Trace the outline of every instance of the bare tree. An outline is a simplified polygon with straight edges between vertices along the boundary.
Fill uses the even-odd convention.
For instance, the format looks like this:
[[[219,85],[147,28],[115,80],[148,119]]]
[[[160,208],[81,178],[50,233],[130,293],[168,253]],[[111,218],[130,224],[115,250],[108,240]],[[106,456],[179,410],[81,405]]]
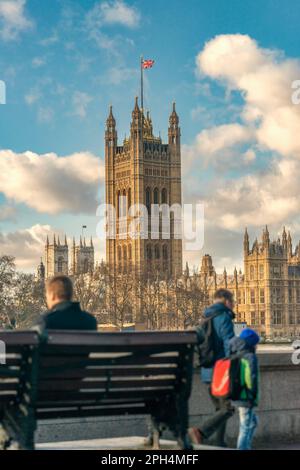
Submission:
[[[81,274],[75,277],[74,282],[74,298],[80,302],[82,308],[99,317],[101,312],[105,305],[106,289],[105,276],[102,272],[100,266],[97,266],[93,272],[85,274]]]
[[[121,330],[126,322],[133,321],[134,299],[134,277],[129,273],[123,273],[117,274],[107,268],[106,271],[106,283],[107,287],[106,302],[106,308],[109,321],[119,329]]]

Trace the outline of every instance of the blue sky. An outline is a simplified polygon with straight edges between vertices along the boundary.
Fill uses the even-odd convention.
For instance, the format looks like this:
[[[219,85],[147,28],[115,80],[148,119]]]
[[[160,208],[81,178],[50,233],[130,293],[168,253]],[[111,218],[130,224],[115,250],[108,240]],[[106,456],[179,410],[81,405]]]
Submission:
[[[146,105],[151,111],[155,131],[166,137],[171,101],[176,101],[182,127],[184,195],[186,201],[209,201],[204,251],[211,251],[216,257],[216,266],[241,264],[241,234],[246,223],[255,235],[266,221],[276,233],[284,223],[298,237],[300,225],[297,220],[298,206],[293,205],[298,196],[294,189],[285,201],[277,194],[276,208],[267,208],[260,202],[250,211],[245,210],[253,203],[252,194],[267,175],[267,185],[274,188],[273,179],[284,166],[291,176],[298,171],[298,149],[295,145],[285,146],[272,144],[271,131],[244,116],[254,104],[251,94],[260,87],[260,82],[248,85],[244,71],[237,69],[234,81],[228,69],[225,74],[207,59],[216,57],[230,36],[233,54],[232,70],[243,62],[243,49],[256,56],[256,50],[264,57],[250,62],[266,89],[268,81],[273,84],[272,73],[279,76],[278,85],[298,77],[300,6],[298,0],[262,0],[255,2],[248,0],[172,0],[133,1],[109,0],[0,0],[0,77],[7,85],[7,104],[0,106],[0,169],[2,173],[0,177],[0,228],[2,249],[13,253],[20,259],[20,267],[27,269],[37,261],[44,234],[55,229],[78,237],[82,223],[88,223],[88,233],[95,234],[95,220],[91,193],[83,181],[77,181],[76,171],[84,166],[91,189],[97,188],[95,170],[99,162],[100,173],[97,193],[98,201],[103,193],[103,132],[109,104],[113,104],[120,140],[128,130],[134,98],[139,92],[139,54],[155,60],[155,66],[146,73]],[[283,108],[270,99],[270,103],[256,103],[266,124],[276,115]],[[232,186],[232,198],[240,200],[245,195],[244,210],[236,205],[229,207],[230,194],[224,193]],[[68,200],[65,208],[53,200],[51,194],[56,191]],[[272,190],[259,197],[273,202]],[[286,118],[284,123],[289,129],[299,124]],[[237,44],[241,37],[248,38],[244,49]],[[77,161],[70,176],[67,170],[68,164]],[[211,148],[216,139],[221,142],[217,150]],[[262,59],[268,70],[268,78],[262,70]],[[187,254],[186,259],[195,260],[195,254]],[[28,170],[29,161],[35,166],[34,171]],[[296,120],[300,110],[292,109]],[[252,220],[258,210],[262,216]],[[103,253],[103,246],[99,247],[99,258]],[[231,134],[230,143],[223,139]],[[207,43],[211,45],[211,49],[204,50]],[[294,65],[288,71],[290,59]],[[2,172],[10,173],[7,179]],[[201,258],[198,252],[196,262]]]

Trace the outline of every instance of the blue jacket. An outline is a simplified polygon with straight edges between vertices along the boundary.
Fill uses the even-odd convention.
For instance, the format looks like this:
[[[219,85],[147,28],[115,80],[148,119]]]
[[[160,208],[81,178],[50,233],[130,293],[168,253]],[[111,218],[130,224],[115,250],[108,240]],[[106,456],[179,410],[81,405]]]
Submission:
[[[233,337],[230,342],[230,350],[231,354],[238,354],[241,359],[246,359],[247,370],[241,364],[241,379],[243,384],[248,384],[251,388],[246,391],[244,390],[241,395],[239,400],[234,402],[235,406],[248,407],[252,407],[258,405],[259,385],[259,372],[258,361],[256,353],[254,347],[249,345],[244,339],[237,337]]]
[[[216,335],[216,349],[215,353],[216,357],[216,360],[229,356],[230,352],[230,340],[235,336],[234,331],[233,318],[234,320],[234,313],[227,307],[222,303],[213,304],[205,310],[204,315],[207,318],[218,313],[218,315],[212,320],[213,324],[214,331]],[[207,383],[211,383],[212,379],[213,368],[201,368],[201,378],[202,382]]]

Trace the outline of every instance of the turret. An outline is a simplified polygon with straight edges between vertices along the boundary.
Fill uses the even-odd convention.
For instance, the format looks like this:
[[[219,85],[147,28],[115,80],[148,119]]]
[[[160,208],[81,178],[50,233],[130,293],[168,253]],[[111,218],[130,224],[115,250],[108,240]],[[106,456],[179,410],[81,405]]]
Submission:
[[[169,141],[169,145],[174,146],[172,145],[180,146],[180,135],[179,118],[176,111],[176,106],[174,101],[172,111],[169,118],[169,126],[168,133]]]
[[[290,231],[288,232],[287,245],[288,259],[290,260],[292,257],[292,240],[291,236]]]
[[[138,102],[138,97],[135,98],[135,103],[134,108],[132,112],[131,132],[131,136],[134,137],[141,136],[142,124],[142,113],[139,107]]]
[[[287,236],[286,231],[284,226],[282,236],[282,245],[285,252],[287,255],[288,244],[287,240]]]
[[[248,232],[246,227],[244,235],[244,254],[248,256],[249,252],[249,237]]]
[[[266,224],[265,230],[263,232],[263,238],[262,236],[263,242],[263,247],[268,250],[269,249],[270,241],[269,233],[267,225]]]
[[[117,138],[116,123],[115,119],[113,115],[112,106],[110,106],[109,113],[108,117],[106,121],[105,142],[107,146],[114,149],[117,145]]]
[[[223,276],[224,280],[225,288],[227,288],[227,271],[225,266],[224,269]]]

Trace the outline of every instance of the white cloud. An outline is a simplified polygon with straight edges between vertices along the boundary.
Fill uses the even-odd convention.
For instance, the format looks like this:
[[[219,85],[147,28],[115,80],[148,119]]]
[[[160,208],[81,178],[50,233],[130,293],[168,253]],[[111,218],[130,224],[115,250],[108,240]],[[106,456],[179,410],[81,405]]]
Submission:
[[[85,25],[90,39],[91,39],[101,48],[118,56],[120,47],[124,43],[124,39],[117,35],[112,36],[103,31],[104,28],[110,26],[119,25],[131,29],[136,28],[140,22],[140,12],[134,7],[130,6],[122,0],[110,0],[112,1],[97,2],[91,10],[86,14],[85,21]]]
[[[128,5],[121,0],[115,0],[99,3],[95,8],[95,13],[99,12],[98,13],[101,19],[104,24],[118,24],[126,26],[132,28],[138,26],[140,19],[140,14],[137,9]]]
[[[4,234],[0,232],[0,256],[4,254],[7,255],[14,256],[15,258],[17,268],[28,271],[34,271],[34,270],[44,253],[44,248],[47,235],[49,236],[53,234],[53,230],[50,225],[42,225],[38,224],[29,228],[17,230],[13,232],[6,233]]]
[[[84,92],[76,91],[73,95],[72,99],[73,109],[73,114],[81,118],[85,118],[87,113],[87,109],[89,104],[92,100],[91,96]]]
[[[300,76],[300,60],[286,58],[282,52],[261,48],[250,36],[238,34],[234,35],[220,35],[208,42],[197,57],[198,72],[220,81],[229,88],[241,92],[245,102],[242,117],[247,126],[255,126],[256,130],[255,135],[258,143],[269,150],[275,151],[284,156],[290,156],[300,158],[300,141],[297,137],[300,133],[300,117],[299,108],[293,104],[291,99],[292,91],[291,86],[293,81]]]
[[[250,140],[252,136],[251,130],[246,127],[236,123],[231,124],[227,124],[215,127],[208,129],[206,129],[199,133],[196,139],[196,145],[198,152],[204,155],[209,156],[220,152],[226,149],[231,148],[238,144],[246,142]]]
[[[53,214],[64,212],[77,213],[95,213],[97,205],[97,191],[99,187],[99,183],[104,177],[104,170],[102,161],[94,155],[88,152],[75,153],[68,156],[60,157],[54,153],[39,155],[29,151],[17,154],[10,150],[1,150],[0,155],[0,190],[6,197],[17,203],[23,203],[39,212]]]
[[[32,60],[32,66],[35,68],[39,68],[46,64],[46,59],[43,57],[34,57]]]
[[[26,16],[25,12],[26,0],[1,0],[0,5],[0,35],[3,40],[7,41],[16,39],[19,35],[19,34],[32,28],[33,24],[31,20]]]

